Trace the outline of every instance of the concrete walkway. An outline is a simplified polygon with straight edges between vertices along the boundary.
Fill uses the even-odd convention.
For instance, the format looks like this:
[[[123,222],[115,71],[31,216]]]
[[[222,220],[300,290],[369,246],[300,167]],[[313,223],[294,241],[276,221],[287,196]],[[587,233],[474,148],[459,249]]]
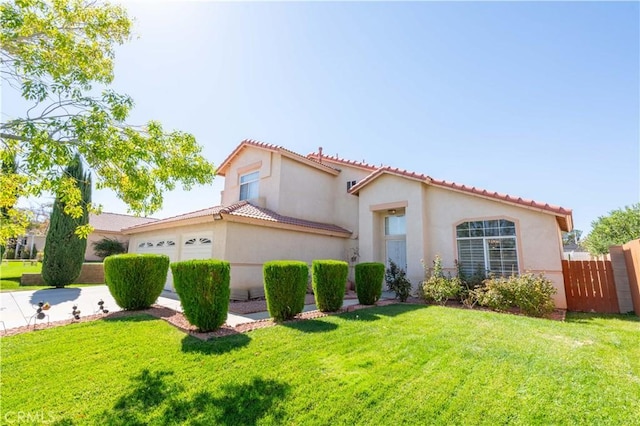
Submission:
[[[37,320],[37,324],[72,319],[73,305],[81,311],[80,316],[85,316],[99,313],[99,300],[104,301],[104,308],[112,312],[121,311],[111,295],[106,285],[87,287],[55,289],[56,288],[31,291],[0,292],[0,328],[8,329],[31,325]],[[268,311],[242,315],[228,313],[226,324],[234,326],[259,320],[269,318]],[[164,291],[158,299],[156,304],[182,312],[181,304],[176,293]],[[41,320],[36,318],[36,310],[40,301],[50,304],[50,309],[43,312],[47,315]],[[358,303],[357,299],[344,300],[344,307],[354,305]],[[304,306],[304,312],[316,310],[315,303]],[[383,299],[391,294],[385,292]]]

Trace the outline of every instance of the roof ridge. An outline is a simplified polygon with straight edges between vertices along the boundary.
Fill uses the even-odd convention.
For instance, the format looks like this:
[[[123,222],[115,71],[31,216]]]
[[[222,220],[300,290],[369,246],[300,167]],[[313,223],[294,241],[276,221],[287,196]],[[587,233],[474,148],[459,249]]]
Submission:
[[[363,161],[351,160],[343,158],[337,156],[321,154],[317,152],[312,152],[306,155],[306,159],[307,158],[320,163],[321,165],[323,159],[334,162],[368,169],[373,170],[378,168],[378,167]]]
[[[105,212],[103,211],[99,213],[90,213],[96,215],[94,216],[99,216],[104,214],[111,215],[125,216],[127,217],[143,219],[154,220],[161,220],[157,218],[142,216],[138,216],[129,214],[110,212]]]

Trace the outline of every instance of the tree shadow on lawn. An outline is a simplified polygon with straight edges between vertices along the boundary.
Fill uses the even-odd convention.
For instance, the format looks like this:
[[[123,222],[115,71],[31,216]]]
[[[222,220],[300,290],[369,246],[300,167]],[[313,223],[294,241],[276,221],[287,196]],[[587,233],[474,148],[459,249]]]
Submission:
[[[615,320],[640,323],[640,318],[633,313],[623,314],[606,314],[596,313],[574,312],[567,312],[565,319],[565,323],[577,323],[588,324],[596,326],[607,326],[604,324],[595,324],[593,321],[598,319]]]
[[[41,301],[46,302],[53,306],[59,304],[75,300],[80,296],[81,290],[80,288],[51,288],[38,290],[33,293],[30,298],[30,303],[33,305],[37,304]]]
[[[151,424],[166,425],[182,424],[187,422],[191,425],[254,425],[269,413],[271,421],[277,423],[283,419],[283,412],[274,407],[274,402],[285,398],[290,389],[288,384],[254,377],[249,383],[229,384],[223,385],[217,392],[200,391],[189,397],[184,397],[185,386],[175,380],[171,371],[160,371],[154,372],[144,369],[141,373],[131,378],[132,385],[129,391],[118,398],[112,409],[104,412],[99,420],[101,424],[126,426]]]
[[[239,333],[233,335],[215,338],[205,341],[189,335],[185,336],[182,340],[182,352],[188,353],[193,352],[200,353],[206,355],[219,355],[239,349],[247,345],[252,339],[245,333]]]
[[[306,333],[316,333],[329,332],[337,329],[338,325],[334,323],[331,323],[314,319],[304,319],[306,320],[286,322],[280,324],[288,328],[294,329]]]
[[[340,315],[340,318],[351,321],[375,321],[381,319],[382,316],[393,317],[416,310],[428,308],[430,305],[397,303],[384,306],[373,306],[348,312]]]

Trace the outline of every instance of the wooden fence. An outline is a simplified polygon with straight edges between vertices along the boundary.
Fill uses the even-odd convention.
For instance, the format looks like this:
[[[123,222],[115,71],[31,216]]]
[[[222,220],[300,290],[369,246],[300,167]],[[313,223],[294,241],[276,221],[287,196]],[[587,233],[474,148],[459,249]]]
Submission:
[[[605,313],[619,313],[619,307],[613,275],[612,266],[610,261],[574,261],[562,260],[565,291],[567,300],[567,309],[571,311],[577,311]]]

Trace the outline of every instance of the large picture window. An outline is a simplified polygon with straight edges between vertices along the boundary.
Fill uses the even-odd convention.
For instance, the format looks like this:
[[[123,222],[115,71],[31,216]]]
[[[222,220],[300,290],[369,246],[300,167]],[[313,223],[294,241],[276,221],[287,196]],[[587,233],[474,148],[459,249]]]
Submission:
[[[240,176],[240,201],[244,200],[248,200],[258,198],[259,171],[256,171],[251,173]]]
[[[518,274],[518,265],[515,224],[509,220],[501,219],[499,220],[487,220],[464,222],[456,227],[458,254],[458,259],[463,273],[468,276],[478,273],[487,272],[503,276]]]

